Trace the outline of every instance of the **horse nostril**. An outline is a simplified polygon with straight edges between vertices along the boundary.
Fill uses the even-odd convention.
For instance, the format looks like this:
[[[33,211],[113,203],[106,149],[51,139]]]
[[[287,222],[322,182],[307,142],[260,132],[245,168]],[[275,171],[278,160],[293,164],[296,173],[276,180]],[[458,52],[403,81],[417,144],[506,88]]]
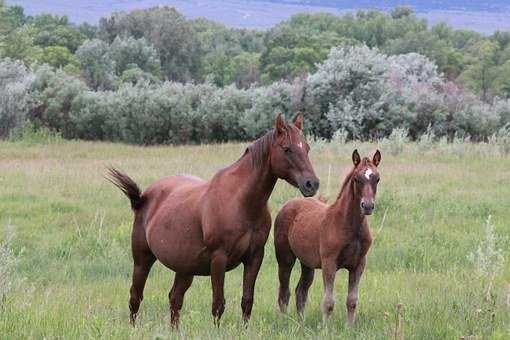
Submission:
[[[305,187],[308,189],[312,189],[313,184],[312,183],[310,180],[307,180],[305,183]]]
[[[314,190],[318,190],[320,184],[319,180],[314,180],[313,183]]]
[[[365,206],[365,202],[361,202],[361,208],[365,209],[366,205]]]

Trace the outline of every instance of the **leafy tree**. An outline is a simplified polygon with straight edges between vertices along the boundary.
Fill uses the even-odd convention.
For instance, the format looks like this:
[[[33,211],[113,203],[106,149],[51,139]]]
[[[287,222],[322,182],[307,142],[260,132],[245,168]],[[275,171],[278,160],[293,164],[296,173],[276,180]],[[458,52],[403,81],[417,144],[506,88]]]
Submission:
[[[2,55],[9,58],[22,61],[28,64],[30,64],[36,61],[41,57],[42,49],[34,44],[33,38],[34,34],[34,27],[25,25],[23,26],[11,31],[4,37],[3,42]]]
[[[34,44],[42,47],[57,46],[61,46],[65,47],[70,51],[74,53],[83,42],[85,40],[85,36],[81,34],[80,30],[76,27],[70,24],[66,16],[55,16],[47,14],[42,14],[32,18],[28,22],[34,29]]]
[[[259,69],[260,67],[260,54],[256,53],[252,53],[244,52],[233,58],[231,61],[227,72],[228,76],[228,83],[234,83],[239,88],[249,88],[253,84],[259,83],[260,79]]]
[[[483,40],[472,45],[468,50],[470,57],[469,64],[464,72],[460,76],[464,83],[469,87],[477,92],[481,93],[482,100],[487,101],[489,98],[490,91],[497,76],[496,59],[496,54],[498,50],[498,45],[495,43],[488,40]]]
[[[144,38],[154,46],[158,52],[161,62],[162,70],[169,80],[184,81],[190,80],[197,71],[199,66],[198,59],[198,55],[195,53],[197,49],[197,41],[191,25],[184,17],[173,8],[165,7],[156,7],[144,10],[136,10],[129,13],[116,13],[110,17],[101,19],[99,27],[99,36],[109,42],[113,42],[117,36],[130,36],[136,39]]]
[[[57,68],[63,67],[69,64],[74,65],[72,66],[78,67],[79,63],[78,59],[65,47],[61,46],[51,46],[44,48],[38,57],[38,61],[41,63],[45,63]]]
[[[156,49],[144,38],[137,39],[130,37],[124,38],[116,37],[108,49],[109,56],[115,64],[115,74],[120,75],[125,71],[133,68],[132,65],[136,65],[142,71],[152,74],[157,77],[160,76],[161,70],[160,61]]]
[[[109,54],[109,47],[107,43],[101,40],[94,39],[92,40],[87,40],[83,45],[79,47],[76,53],[76,56],[80,63],[83,77],[91,88],[95,90],[109,90],[114,88],[115,82],[115,63],[111,58]]]

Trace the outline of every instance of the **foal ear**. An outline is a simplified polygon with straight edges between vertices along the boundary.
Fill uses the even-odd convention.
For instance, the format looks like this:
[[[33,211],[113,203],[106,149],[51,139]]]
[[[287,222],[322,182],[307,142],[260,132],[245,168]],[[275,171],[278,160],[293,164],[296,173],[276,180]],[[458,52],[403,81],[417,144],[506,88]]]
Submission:
[[[375,154],[374,154],[372,162],[373,162],[373,163],[376,167],[380,164],[381,158],[381,154],[379,150],[376,150]]]
[[[297,116],[295,118],[293,123],[299,130],[303,130],[303,116],[301,112],[298,112]]]
[[[352,160],[355,167],[361,162],[361,158],[356,148],[353,152],[352,156]]]
[[[276,119],[275,126],[275,130],[276,128],[277,135],[281,135],[285,133],[286,131],[286,123],[282,116],[282,113],[279,113]]]

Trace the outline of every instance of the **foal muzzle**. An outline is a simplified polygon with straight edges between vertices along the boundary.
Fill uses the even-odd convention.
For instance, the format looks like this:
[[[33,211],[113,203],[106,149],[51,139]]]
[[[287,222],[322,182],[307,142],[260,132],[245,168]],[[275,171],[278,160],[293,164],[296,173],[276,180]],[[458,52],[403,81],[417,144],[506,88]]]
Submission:
[[[365,215],[371,215],[373,212],[375,208],[375,203],[372,199],[372,201],[364,201],[362,200],[360,204],[360,208],[362,213]]]

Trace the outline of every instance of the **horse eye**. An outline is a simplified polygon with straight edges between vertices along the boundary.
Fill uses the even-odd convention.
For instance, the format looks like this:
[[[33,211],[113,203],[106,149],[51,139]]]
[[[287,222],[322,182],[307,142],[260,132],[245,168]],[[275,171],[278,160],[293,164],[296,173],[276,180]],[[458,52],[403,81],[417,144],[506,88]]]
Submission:
[[[285,153],[290,153],[291,151],[290,147],[285,147],[283,148]]]

